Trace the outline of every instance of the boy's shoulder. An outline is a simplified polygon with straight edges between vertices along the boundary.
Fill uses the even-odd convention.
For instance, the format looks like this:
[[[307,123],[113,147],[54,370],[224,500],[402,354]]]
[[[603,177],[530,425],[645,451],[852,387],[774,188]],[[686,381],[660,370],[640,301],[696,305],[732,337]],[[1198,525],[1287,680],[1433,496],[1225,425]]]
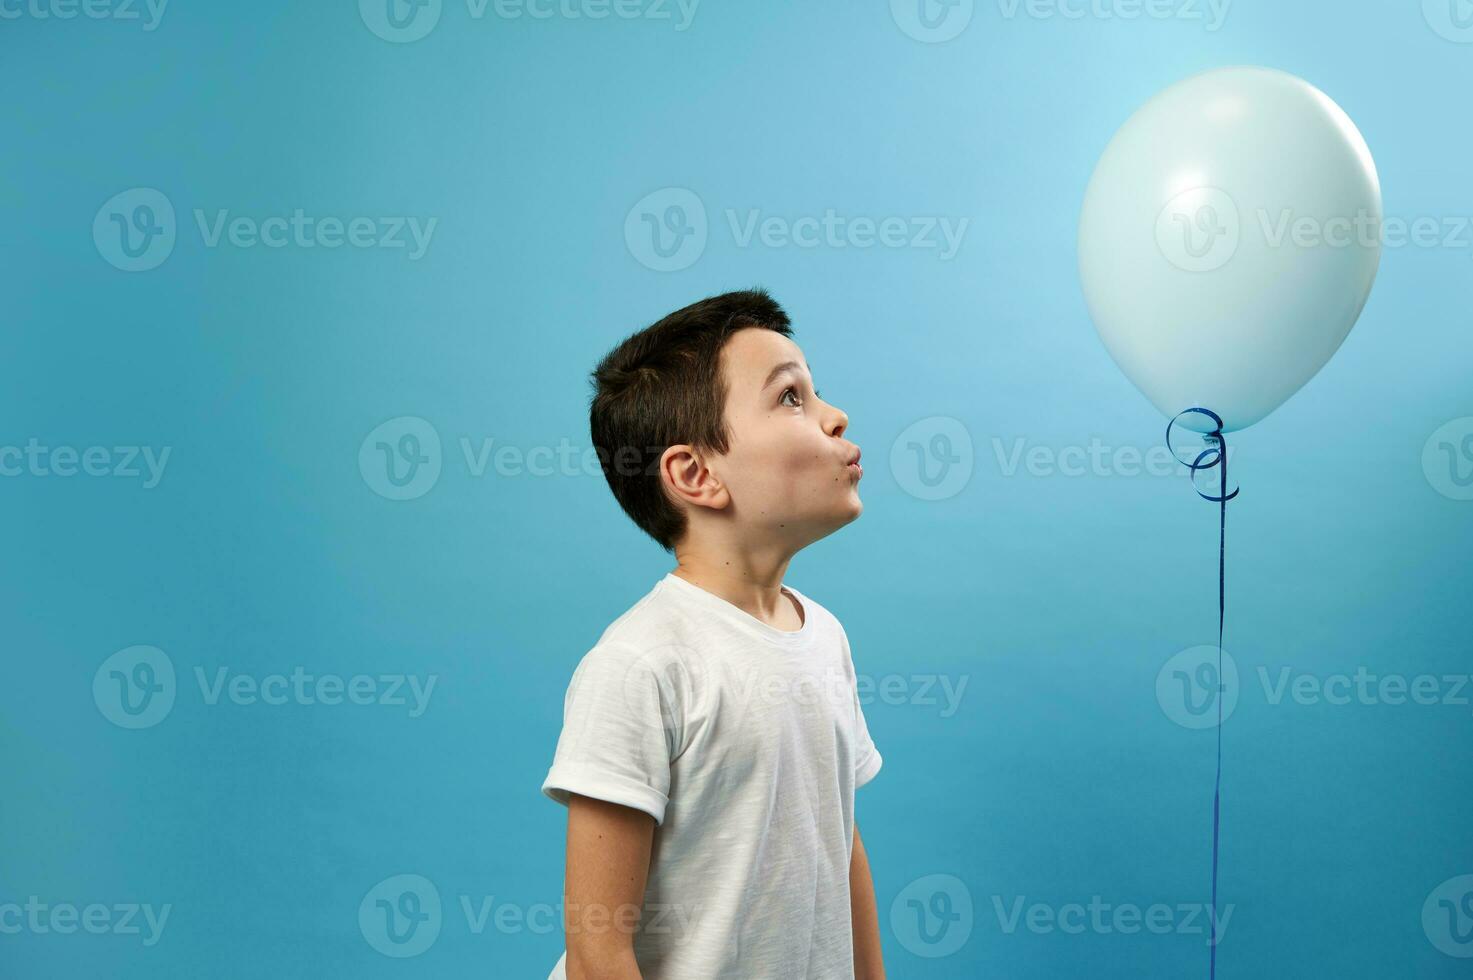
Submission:
[[[698,648],[701,629],[699,620],[660,579],[643,595],[605,627],[595,643],[582,655],[574,671],[575,683],[586,674],[595,684],[613,682],[630,683],[630,678],[647,674],[666,674],[671,668],[689,665],[692,661],[691,652]]]
[[[645,646],[679,632],[690,615],[677,604],[670,601],[671,595],[662,578],[656,581],[648,591],[611,622],[600,635],[597,646]]]

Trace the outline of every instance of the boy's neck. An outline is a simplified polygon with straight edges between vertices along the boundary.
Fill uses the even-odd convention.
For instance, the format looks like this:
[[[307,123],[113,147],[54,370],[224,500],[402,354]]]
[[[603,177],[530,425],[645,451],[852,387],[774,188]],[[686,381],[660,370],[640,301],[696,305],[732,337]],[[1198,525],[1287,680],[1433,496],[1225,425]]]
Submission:
[[[683,551],[677,551],[677,566],[671,573],[719,596],[761,621],[782,629],[788,628],[796,614],[795,603],[782,594],[782,584],[791,557],[788,553],[765,556],[749,554],[728,554],[718,557]]]

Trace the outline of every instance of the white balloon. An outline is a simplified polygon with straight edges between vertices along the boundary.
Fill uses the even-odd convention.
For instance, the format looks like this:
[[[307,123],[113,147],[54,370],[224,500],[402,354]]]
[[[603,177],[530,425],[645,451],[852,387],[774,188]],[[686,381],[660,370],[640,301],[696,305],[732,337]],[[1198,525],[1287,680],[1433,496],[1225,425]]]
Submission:
[[[1223,418],[1223,431],[1241,429],[1265,417],[1314,376],[1340,346],[1367,301],[1380,259],[1382,210],[1378,177],[1368,146],[1346,113],[1320,90],[1294,75],[1260,67],[1231,67],[1194,75],[1160,92],[1130,117],[1103,152],[1086,191],[1079,225],[1078,252],[1084,297],[1102,341],[1124,374],[1169,418],[1191,407],[1208,408]],[[1179,424],[1202,433],[1214,428],[1208,418],[1195,412]]]

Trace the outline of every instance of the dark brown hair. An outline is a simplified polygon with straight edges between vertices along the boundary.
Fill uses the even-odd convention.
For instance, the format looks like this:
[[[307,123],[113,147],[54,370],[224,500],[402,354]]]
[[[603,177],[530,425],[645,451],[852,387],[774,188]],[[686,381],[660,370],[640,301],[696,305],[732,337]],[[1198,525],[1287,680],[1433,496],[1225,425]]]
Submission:
[[[665,449],[674,444],[687,444],[706,452],[725,453],[729,446],[724,414],[726,390],[720,371],[720,352],[735,331],[752,326],[791,336],[790,318],[765,290],[758,288],[711,296],[676,311],[625,339],[605,356],[592,373],[593,394],[590,409],[590,432],[603,472],[618,503],[632,520],[670,553],[685,531],[685,517],[663,490],[658,463]]]

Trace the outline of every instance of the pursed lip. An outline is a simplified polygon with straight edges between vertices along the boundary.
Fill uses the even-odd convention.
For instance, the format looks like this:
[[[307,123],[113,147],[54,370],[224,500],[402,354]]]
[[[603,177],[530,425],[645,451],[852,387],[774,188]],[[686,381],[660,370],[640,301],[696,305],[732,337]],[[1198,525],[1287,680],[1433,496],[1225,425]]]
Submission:
[[[851,469],[857,477],[862,477],[863,473],[863,469],[860,463],[861,453],[857,446],[855,451],[851,458],[846,462],[846,467]]]

